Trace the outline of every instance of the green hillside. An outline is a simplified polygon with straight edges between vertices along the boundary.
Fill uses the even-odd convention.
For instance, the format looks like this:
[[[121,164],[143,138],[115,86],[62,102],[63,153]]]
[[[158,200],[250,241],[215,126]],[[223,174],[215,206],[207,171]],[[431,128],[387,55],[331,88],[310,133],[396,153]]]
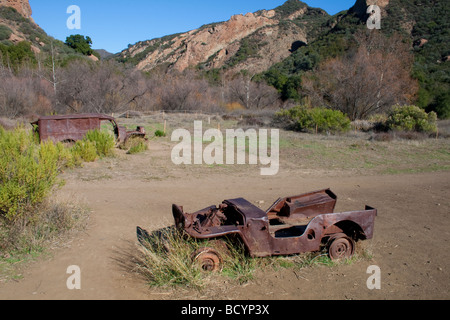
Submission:
[[[25,18],[13,8],[2,6],[0,9],[0,61],[3,65],[7,65],[14,70],[26,63],[36,66],[38,64],[38,60],[42,63],[46,64],[50,63],[52,52],[58,64],[63,65],[74,59],[81,59],[84,57],[58,39],[57,40],[50,36],[36,24],[29,19]],[[15,42],[10,41],[11,34],[16,38]]]
[[[399,32],[405,39],[415,45],[410,47],[414,54],[413,77],[418,80],[420,88],[418,94],[416,103],[429,111],[436,111],[441,118],[446,118],[450,117],[450,48],[450,7],[446,1],[406,0],[391,0],[382,19],[382,27],[381,32],[387,37]],[[263,76],[269,83],[277,88],[282,95],[283,99],[300,99],[301,95],[298,91],[302,76],[305,72],[316,69],[320,63],[328,59],[341,56],[356,48],[357,42],[354,36],[357,31],[366,29],[366,22],[350,9],[330,18],[321,25],[321,33],[316,40],[300,48],[284,61],[271,67]],[[425,39],[425,44],[420,46],[420,39]]]

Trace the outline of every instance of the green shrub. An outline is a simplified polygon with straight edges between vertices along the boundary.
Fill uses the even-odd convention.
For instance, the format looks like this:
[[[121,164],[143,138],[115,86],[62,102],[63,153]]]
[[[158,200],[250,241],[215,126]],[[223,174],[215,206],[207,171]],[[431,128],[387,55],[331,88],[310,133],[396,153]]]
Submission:
[[[17,71],[21,65],[25,62],[33,64],[36,64],[37,60],[32,50],[31,43],[26,41],[22,41],[17,44],[11,45],[10,46],[0,43],[0,63],[3,63],[3,65],[9,65],[13,70]]]
[[[33,135],[29,132],[21,128],[16,129],[8,132],[0,128],[0,217],[4,218],[8,221],[13,221],[20,218],[26,220],[33,215],[33,208],[44,200],[58,182],[58,176],[62,164],[58,149],[52,142],[45,143],[40,146],[33,143]]]
[[[76,142],[72,149],[72,156],[76,159],[80,159],[86,162],[93,162],[98,159],[96,158],[98,157],[95,143],[90,141],[85,140],[81,140]]]
[[[286,110],[281,111],[276,114],[278,121],[288,122],[294,130],[321,133],[336,133],[349,131],[351,127],[351,120],[340,111],[323,108],[308,108],[304,106],[296,106],[296,107]]]
[[[129,145],[130,145],[129,151],[126,153],[131,154],[137,154],[145,151],[148,150],[148,142],[141,138],[134,138],[136,139],[132,139],[132,140]]]
[[[82,159],[74,152],[72,148],[69,148],[64,145],[65,144],[59,143],[57,145],[56,143],[56,148],[58,155],[58,160],[60,164],[61,169],[68,168],[72,168],[80,166],[82,162]]]
[[[389,115],[386,123],[388,128],[392,130],[411,132],[411,131],[429,133],[433,133],[437,131],[437,115],[434,111],[428,114],[425,111],[418,107],[413,105],[409,106],[400,106],[398,105],[393,107]]]
[[[70,168],[80,165],[82,161],[90,162],[94,161],[100,156],[112,155],[115,144],[114,137],[108,134],[97,131],[89,132],[85,139],[79,141],[70,149],[60,143],[55,144],[51,141],[37,143],[34,133],[30,130],[26,130],[20,127],[10,131],[6,131],[0,126],[0,217],[11,223],[17,220],[28,221],[33,218],[36,206],[42,203],[59,182],[58,176],[64,168]]]
[[[155,133],[155,136],[158,137],[166,137],[166,133],[161,130],[157,130]]]
[[[0,25],[0,41],[9,39],[12,32],[10,28],[5,25]]]
[[[106,157],[110,156],[114,154],[115,143],[115,139],[112,135],[107,132],[103,132],[98,130],[94,130],[88,132],[85,137],[84,142],[91,142],[95,145],[96,151],[99,157]]]
[[[111,156],[114,154],[115,142],[115,138],[111,134],[97,130],[93,130],[88,132],[83,140],[77,141],[73,147],[68,151],[67,149],[61,150],[60,155],[61,158],[66,160],[66,167],[73,167],[81,164],[81,162],[93,162],[100,158]]]

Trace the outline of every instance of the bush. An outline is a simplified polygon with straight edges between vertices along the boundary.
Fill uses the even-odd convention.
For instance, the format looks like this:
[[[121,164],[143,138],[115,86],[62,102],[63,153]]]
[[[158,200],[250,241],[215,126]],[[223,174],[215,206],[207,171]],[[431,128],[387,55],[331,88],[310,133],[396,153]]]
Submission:
[[[0,41],[7,40],[9,39],[12,32],[10,28],[5,25],[0,25]]]
[[[51,141],[40,143],[33,131],[19,127],[7,132],[0,126],[0,251],[9,250],[25,253],[38,250],[42,243],[64,231],[71,229],[80,221],[82,210],[72,210],[72,206],[66,206],[51,202],[49,196],[62,181],[58,177],[64,168],[78,166],[83,161],[95,161],[99,154],[111,154],[109,134],[91,133],[83,141],[79,141],[70,149],[61,143],[55,144]]]
[[[77,141],[73,147],[69,150],[62,145],[59,154],[61,160],[65,160],[65,167],[71,167],[77,166],[84,162],[93,162],[100,158],[112,156],[114,154],[115,142],[115,138],[107,132],[102,132],[98,130],[94,130],[88,132],[83,140]]]
[[[31,48],[31,43],[26,41],[22,41],[17,44],[9,46],[0,43],[0,59],[1,57],[0,63],[3,63],[4,66],[9,65],[14,71],[18,71],[21,66],[22,66],[24,62],[29,62],[35,65],[37,61],[33,52]]]
[[[36,145],[33,141],[33,135],[29,132],[21,128],[7,132],[0,128],[0,218],[4,218],[7,221],[13,221],[20,218],[26,221],[33,215],[33,208],[44,201],[44,200],[58,182],[58,175],[63,164],[57,147],[51,142],[45,143],[40,146]]]
[[[166,137],[166,133],[161,130],[157,130],[155,133],[155,136],[158,137]]]
[[[148,150],[148,144],[146,140],[141,138],[135,138],[129,143],[130,147],[129,150],[127,153],[131,155],[133,154],[137,154],[145,151]]]
[[[81,159],[82,161],[89,162],[93,162],[98,159],[97,158],[98,156],[96,146],[94,142],[85,140],[81,140],[76,142],[72,149],[72,154],[75,159]]]
[[[386,124],[390,130],[403,131],[410,132],[414,131],[416,132],[433,133],[437,132],[437,114],[434,112],[427,113],[419,107],[411,105],[412,106],[400,106],[398,105],[393,107],[393,108],[389,114]]]
[[[98,130],[90,131],[86,134],[84,141],[87,142],[91,142],[95,145],[96,151],[99,157],[106,157],[110,156],[114,154],[115,142],[115,138],[107,132],[103,132]]]
[[[296,107],[286,110],[281,111],[276,114],[277,121],[287,121],[294,130],[321,133],[336,133],[349,131],[351,127],[351,120],[340,111],[323,108],[308,108],[304,106],[296,106]]]

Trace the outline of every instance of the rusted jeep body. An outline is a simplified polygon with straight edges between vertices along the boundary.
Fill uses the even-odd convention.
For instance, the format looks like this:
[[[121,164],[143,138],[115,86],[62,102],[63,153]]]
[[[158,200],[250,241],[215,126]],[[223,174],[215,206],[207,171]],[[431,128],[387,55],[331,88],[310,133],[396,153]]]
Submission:
[[[88,131],[95,130],[100,130],[102,121],[109,121],[113,126],[116,139],[119,143],[122,143],[132,136],[146,137],[145,131],[142,127],[138,127],[136,131],[127,131],[126,128],[118,125],[114,117],[101,114],[78,114],[76,115],[52,116],[47,116],[39,118],[36,122],[31,123],[35,128],[39,135],[41,141],[51,140],[56,143],[59,142],[75,142],[83,139]]]
[[[214,239],[236,234],[243,242],[249,254],[253,257],[264,257],[278,255],[288,255],[318,251],[326,244],[331,259],[349,258],[353,255],[356,241],[373,238],[374,224],[377,210],[367,206],[365,210],[339,213],[334,213],[337,197],[331,190],[327,189],[297,196],[278,199],[268,210],[264,211],[242,198],[224,201],[219,207],[213,206],[204,209],[192,214],[185,213],[182,207],[173,204],[173,214],[177,228],[198,239]]]

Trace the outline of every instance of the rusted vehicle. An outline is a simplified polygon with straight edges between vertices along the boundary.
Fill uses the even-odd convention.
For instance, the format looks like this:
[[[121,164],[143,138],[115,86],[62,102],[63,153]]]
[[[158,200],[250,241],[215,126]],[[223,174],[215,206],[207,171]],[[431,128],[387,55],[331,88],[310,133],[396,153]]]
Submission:
[[[101,114],[78,114],[74,115],[52,116],[41,117],[40,119],[32,123],[39,135],[41,141],[51,140],[56,143],[59,142],[75,142],[83,139],[88,131],[95,130],[100,130],[103,121],[107,121],[111,123],[113,127],[114,134],[118,143],[123,143],[131,137],[140,137],[145,138],[146,135],[144,127],[139,127],[134,131],[127,131],[126,128],[118,125],[114,117]]]
[[[241,198],[224,201],[219,207],[212,206],[191,214],[184,212],[183,208],[177,205],[173,205],[173,214],[177,228],[184,231],[190,236],[197,239],[218,239],[228,236],[234,235],[243,242],[248,253],[253,257],[263,257],[279,255],[290,255],[308,252],[320,251],[323,247],[327,248],[330,258],[334,260],[351,257],[355,250],[355,243],[359,240],[372,239],[374,231],[374,226],[377,210],[368,206],[361,211],[334,213],[337,197],[330,189],[326,189],[292,197],[280,198],[265,212],[246,200]],[[214,248],[205,248],[194,254],[195,258],[205,270],[219,270],[222,259],[219,252]]]

